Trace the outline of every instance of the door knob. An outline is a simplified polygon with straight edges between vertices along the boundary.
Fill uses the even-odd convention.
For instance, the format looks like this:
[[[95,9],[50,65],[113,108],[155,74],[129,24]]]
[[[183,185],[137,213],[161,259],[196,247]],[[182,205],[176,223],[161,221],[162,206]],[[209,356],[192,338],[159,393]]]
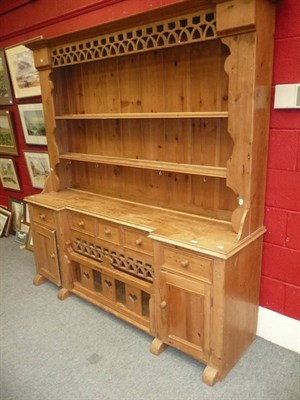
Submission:
[[[165,309],[167,306],[167,302],[166,301],[162,301],[160,304],[161,309]]]

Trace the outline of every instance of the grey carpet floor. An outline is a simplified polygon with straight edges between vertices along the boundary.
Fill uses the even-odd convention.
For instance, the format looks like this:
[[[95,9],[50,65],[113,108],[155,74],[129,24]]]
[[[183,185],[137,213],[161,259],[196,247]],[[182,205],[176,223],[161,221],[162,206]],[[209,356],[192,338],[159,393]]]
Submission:
[[[57,299],[57,287],[48,282],[36,288],[32,283],[35,270],[32,252],[23,249],[14,241],[14,237],[0,238],[0,276],[1,280],[0,295],[0,350],[0,396],[2,400],[194,400],[300,400],[300,364],[299,355],[259,338],[253,344],[226,379],[212,387],[203,384],[200,377],[205,366],[171,347],[157,357],[149,352],[151,337],[77,297],[73,296],[62,302]]]

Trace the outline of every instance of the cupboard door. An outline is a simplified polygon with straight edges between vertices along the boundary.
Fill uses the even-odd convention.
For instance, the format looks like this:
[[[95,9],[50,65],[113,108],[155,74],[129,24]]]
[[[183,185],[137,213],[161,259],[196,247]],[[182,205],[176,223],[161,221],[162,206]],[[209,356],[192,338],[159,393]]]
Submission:
[[[210,285],[201,282],[183,278],[168,272],[161,271],[161,295],[159,304],[161,317],[161,337],[162,341],[202,360],[206,359],[209,352],[210,304],[211,306]]]
[[[37,272],[45,277],[59,286],[61,285],[60,272],[59,262],[57,248],[56,235],[55,231],[37,224],[34,224],[33,235],[34,247],[35,251],[34,252]]]

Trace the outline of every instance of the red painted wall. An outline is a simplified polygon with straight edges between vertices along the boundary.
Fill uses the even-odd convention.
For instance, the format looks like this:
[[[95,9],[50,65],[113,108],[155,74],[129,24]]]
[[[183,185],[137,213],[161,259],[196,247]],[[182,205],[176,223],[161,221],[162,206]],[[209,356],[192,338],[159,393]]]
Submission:
[[[265,223],[267,227],[264,244],[261,295],[261,306],[300,320],[300,115],[298,110],[272,110],[270,125],[270,136],[265,213]],[[48,37],[84,28],[110,20],[117,19],[143,11],[172,3],[181,2],[181,0],[54,0],[33,0],[11,12],[2,14],[10,0],[0,0],[0,44],[1,48],[41,35]],[[284,0],[278,5],[276,28],[273,85],[279,84],[300,82],[300,0]],[[22,153],[23,149],[32,150],[32,146],[25,145],[16,105],[25,101],[15,100],[13,106],[8,107],[14,115],[15,125],[20,156],[15,157],[22,188],[22,193],[4,191],[0,186],[0,204],[7,205],[9,196],[22,198],[37,191],[32,189]],[[33,102],[31,97],[25,102]]]
[[[264,243],[261,294],[261,306],[265,307],[296,319],[300,320],[300,110],[273,110],[271,115],[266,198],[265,221],[267,228]],[[273,81],[273,85],[300,82],[300,0],[283,0],[278,7],[276,24]]]

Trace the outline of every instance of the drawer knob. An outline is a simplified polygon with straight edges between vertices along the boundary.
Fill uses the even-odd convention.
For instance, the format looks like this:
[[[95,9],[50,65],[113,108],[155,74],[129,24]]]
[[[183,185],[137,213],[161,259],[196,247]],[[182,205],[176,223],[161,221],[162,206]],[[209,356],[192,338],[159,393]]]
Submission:
[[[45,214],[40,214],[40,219],[44,221],[46,218]]]
[[[105,235],[110,236],[111,234],[111,230],[109,228],[105,227],[104,230]]]
[[[78,224],[80,227],[84,227],[84,225],[85,225],[83,221],[79,221],[81,222],[78,222]]]
[[[163,309],[165,309],[167,306],[167,302],[166,301],[162,301],[160,304],[160,308]]]
[[[188,267],[189,263],[189,261],[187,260],[182,260],[180,263],[181,267],[186,268]]]
[[[135,242],[137,246],[141,246],[142,244],[142,240],[140,237],[138,240],[137,238]]]
[[[53,253],[49,256],[53,259],[55,259],[55,254]]]

